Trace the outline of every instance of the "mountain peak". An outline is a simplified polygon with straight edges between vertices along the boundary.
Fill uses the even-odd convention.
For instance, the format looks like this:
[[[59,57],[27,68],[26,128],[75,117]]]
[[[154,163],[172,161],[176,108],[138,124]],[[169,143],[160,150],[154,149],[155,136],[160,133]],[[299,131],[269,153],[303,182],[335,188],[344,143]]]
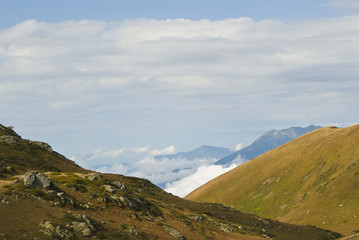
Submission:
[[[265,133],[257,139],[250,145],[219,160],[214,164],[219,165],[223,165],[228,166],[236,159],[240,158],[245,161],[250,160],[266,152],[282,145],[296,138],[312,131],[322,127],[318,126],[310,125],[306,127],[291,127],[286,129],[278,130],[273,129]]]

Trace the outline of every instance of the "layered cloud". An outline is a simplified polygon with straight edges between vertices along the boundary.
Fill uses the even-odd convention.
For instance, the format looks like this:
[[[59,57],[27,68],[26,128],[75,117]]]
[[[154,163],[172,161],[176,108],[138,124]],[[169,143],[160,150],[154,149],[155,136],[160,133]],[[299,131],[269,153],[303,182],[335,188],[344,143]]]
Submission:
[[[350,14],[348,15],[357,14],[355,15],[359,14],[359,2],[356,0],[335,0],[333,1],[332,1],[327,4],[326,5],[335,9],[341,14]]]
[[[166,191],[178,196],[183,197],[207,182],[224,173],[235,168],[238,165],[233,164],[229,167],[224,167],[220,165],[203,165],[197,168],[194,173],[179,180],[166,184]]]
[[[140,19],[117,22],[109,22],[85,20],[50,23],[29,20],[11,28],[0,31],[0,108],[3,124],[13,125],[28,138],[50,142],[56,150],[69,156],[79,152],[89,152],[97,148],[110,149],[119,146],[150,146],[160,149],[171,144],[189,149],[203,144],[229,146],[254,138],[250,130],[263,130],[297,125],[316,124],[324,125],[328,122],[349,123],[358,119],[357,107],[359,84],[358,77],[359,49],[359,16],[350,16],[337,18],[283,21],[269,20],[255,21],[250,18],[226,19],[220,21],[176,19],[162,20]]]
[[[163,149],[151,149],[150,147],[128,148],[113,150],[97,150],[89,154],[82,156],[74,156],[70,158],[83,167],[105,173],[113,173],[149,179],[149,180],[163,188],[170,183],[171,191],[175,194],[180,194],[173,190],[182,187],[181,191],[188,193],[193,190],[193,186],[199,187],[202,182],[206,179],[210,180],[211,179],[219,174],[229,170],[221,167],[210,166],[216,159],[193,159],[191,160],[183,158],[155,158],[156,155],[171,154],[175,153],[175,149],[172,145]],[[192,178],[195,177],[195,181],[190,185],[186,187],[182,186],[184,183],[179,181],[184,178],[189,179],[188,177]],[[199,174],[205,173],[206,176],[202,176],[199,180]]]

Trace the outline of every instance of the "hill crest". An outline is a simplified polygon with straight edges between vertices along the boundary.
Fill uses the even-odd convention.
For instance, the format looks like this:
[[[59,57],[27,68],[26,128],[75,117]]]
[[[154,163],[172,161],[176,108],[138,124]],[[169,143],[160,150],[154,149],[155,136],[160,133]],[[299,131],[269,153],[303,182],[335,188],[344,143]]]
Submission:
[[[359,124],[345,128],[326,127],[315,130],[249,161],[205,184],[185,197],[187,199],[198,201],[215,202],[230,206],[245,212],[298,224],[308,224],[327,228],[344,233],[349,233],[359,228],[357,217],[359,217],[359,207],[356,203],[359,198]]]

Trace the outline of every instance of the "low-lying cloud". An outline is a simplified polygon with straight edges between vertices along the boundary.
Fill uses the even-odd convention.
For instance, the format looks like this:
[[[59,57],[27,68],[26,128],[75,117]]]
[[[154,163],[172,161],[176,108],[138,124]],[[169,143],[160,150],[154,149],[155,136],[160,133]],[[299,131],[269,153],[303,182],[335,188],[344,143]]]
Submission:
[[[193,159],[179,158],[155,157],[159,155],[174,154],[177,149],[172,145],[162,149],[152,149],[149,147],[127,148],[112,150],[97,150],[85,156],[75,156],[70,158],[83,167],[100,172],[107,173],[112,173],[148,179],[153,183],[159,186],[165,190],[177,196],[183,197],[203,184],[243,163],[245,161],[239,156],[235,159],[231,165],[226,167],[212,164],[219,159],[211,158],[203,158]],[[239,144],[236,147],[242,146],[244,144]]]
[[[179,180],[171,183],[166,183],[165,191],[181,197],[185,196],[202,185],[218,176],[231,170],[238,166],[237,164],[233,164],[229,167],[224,167],[220,165],[204,165],[199,167],[194,173]]]
[[[168,184],[179,180],[194,174],[197,170],[209,165],[218,159],[198,159],[190,160],[183,158],[155,158],[156,155],[172,154],[176,151],[174,146],[172,145],[163,149],[152,149],[148,147],[128,148],[113,150],[97,150],[85,156],[75,156],[70,158],[83,167],[97,171],[107,173],[113,173],[149,179],[153,183],[163,188]],[[219,168],[214,168],[213,170],[219,171]],[[176,184],[172,186],[175,188]]]

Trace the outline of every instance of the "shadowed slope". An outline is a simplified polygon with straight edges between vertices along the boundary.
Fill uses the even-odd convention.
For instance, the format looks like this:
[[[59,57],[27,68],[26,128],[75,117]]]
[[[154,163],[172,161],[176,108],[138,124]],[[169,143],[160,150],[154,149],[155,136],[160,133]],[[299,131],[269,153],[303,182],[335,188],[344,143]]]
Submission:
[[[215,202],[230,206],[245,212],[298,224],[309,224],[326,228],[343,233],[349,233],[359,228],[359,124],[351,127],[340,129],[332,127],[328,127],[316,130],[266,153],[207,183],[188,195],[186,199],[205,202]]]

